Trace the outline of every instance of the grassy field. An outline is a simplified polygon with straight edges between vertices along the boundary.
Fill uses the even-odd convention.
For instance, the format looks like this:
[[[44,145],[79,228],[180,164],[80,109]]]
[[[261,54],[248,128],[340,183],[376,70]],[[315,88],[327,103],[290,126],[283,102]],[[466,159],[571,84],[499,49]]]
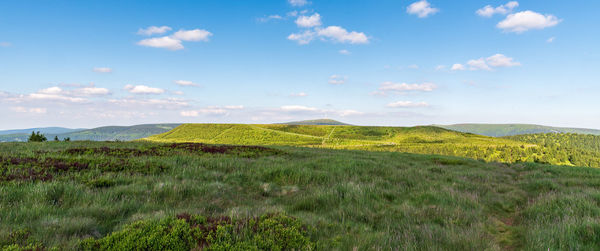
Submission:
[[[464,158],[389,152],[374,152],[279,146],[267,147],[220,146],[196,144],[166,144],[142,142],[48,142],[44,143],[0,143],[1,170],[0,193],[0,250],[28,246],[64,249],[126,248],[134,240],[154,240],[153,245],[174,236],[186,242],[169,242],[170,247],[202,247],[211,249],[293,244],[300,249],[329,250],[394,250],[518,250],[597,249],[600,243],[600,169],[520,163],[513,164],[489,163]]]
[[[303,146],[323,148],[377,151],[389,151],[457,156],[484,160],[490,162],[532,162],[575,166],[600,167],[600,151],[581,151],[570,148],[558,148],[511,138],[498,138],[458,132],[431,126],[405,127],[340,126],[320,125],[287,125],[257,124],[253,125],[241,124],[185,124],[165,133],[151,136],[143,140],[155,142],[189,142],[223,144],[254,145],[276,145]]]

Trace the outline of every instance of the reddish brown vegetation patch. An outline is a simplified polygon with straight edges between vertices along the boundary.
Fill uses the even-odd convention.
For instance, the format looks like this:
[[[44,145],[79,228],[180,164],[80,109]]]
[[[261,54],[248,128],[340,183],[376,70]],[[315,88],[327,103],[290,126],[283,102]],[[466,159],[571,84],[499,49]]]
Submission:
[[[195,152],[200,152],[214,154],[241,154],[245,153],[268,154],[278,154],[282,151],[265,147],[257,146],[249,146],[227,145],[210,145],[199,143],[173,143],[173,144],[162,146],[174,149],[179,149],[194,153]]]
[[[0,156],[0,181],[21,180],[39,180],[44,181],[51,180],[53,176],[52,176],[51,172],[67,171],[81,171],[89,168],[89,163],[73,162],[51,158],[41,159],[29,157],[4,157]],[[16,168],[8,168],[10,167],[18,167]]]
[[[69,155],[82,155],[95,154],[109,156],[120,157],[163,156],[173,154],[173,151],[184,151],[190,153],[224,154],[234,154],[249,157],[253,157],[261,155],[271,155],[280,154],[281,151],[274,149],[258,146],[247,146],[225,145],[210,145],[199,143],[175,143],[165,145],[157,146],[146,149],[116,148],[103,147],[97,148],[71,148],[62,152]]]

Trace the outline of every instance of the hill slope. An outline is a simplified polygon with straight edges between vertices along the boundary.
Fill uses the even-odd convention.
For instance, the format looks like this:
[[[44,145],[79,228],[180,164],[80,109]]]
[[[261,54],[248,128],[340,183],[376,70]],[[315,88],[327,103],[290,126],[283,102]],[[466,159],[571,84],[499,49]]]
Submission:
[[[65,138],[69,138],[72,140],[106,141],[120,140],[125,141],[134,140],[166,132],[180,125],[181,124],[148,124],[144,125],[124,126],[114,126],[100,127],[92,129],[88,129],[65,133],[44,133],[48,140],[52,140],[56,136],[61,140]],[[24,134],[20,134],[0,135],[0,142],[26,142],[31,132]]]
[[[434,125],[436,126],[461,132],[465,132],[488,136],[497,137],[509,136],[525,134],[550,133],[572,133],[583,134],[600,135],[600,130],[595,129],[573,128],[554,127],[528,124],[457,124],[453,125]]]
[[[165,133],[151,136],[143,140],[158,142],[188,142],[243,145],[281,145],[377,151],[393,151],[426,154],[434,154],[466,157],[488,161],[507,162],[533,162],[548,163],[560,165],[577,165],[593,167],[600,167],[600,152],[588,151],[576,154],[568,149],[541,146],[534,143],[523,142],[511,139],[498,138],[458,132],[446,129],[431,126],[409,127],[387,127],[296,125],[197,124],[185,124]]]
[[[294,125],[350,125],[345,123],[330,119],[318,119],[314,120],[308,120],[289,122],[285,123],[281,123],[281,124]]]

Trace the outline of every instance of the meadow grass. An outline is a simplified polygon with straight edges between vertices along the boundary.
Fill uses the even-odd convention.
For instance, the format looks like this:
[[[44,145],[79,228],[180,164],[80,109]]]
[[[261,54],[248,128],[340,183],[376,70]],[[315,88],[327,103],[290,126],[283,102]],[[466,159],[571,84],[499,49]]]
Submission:
[[[47,248],[78,249],[85,238],[102,238],[125,228],[128,224],[141,220],[161,220],[183,213],[214,217],[226,216],[235,219],[245,219],[273,213],[281,213],[295,217],[307,227],[309,237],[316,250],[499,250],[596,249],[600,243],[600,169],[520,163],[515,164],[489,163],[464,158],[391,152],[376,152],[273,146],[266,149],[238,149],[219,153],[145,142],[48,142],[44,143],[2,143],[0,147],[2,177],[14,177],[0,182],[0,246],[37,244]],[[19,169],[26,169],[43,162],[52,178],[45,180],[28,180],[22,176],[8,176]],[[57,163],[76,163],[89,163],[86,169],[61,169]],[[37,164],[11,164],[14,158],[38,158]]]

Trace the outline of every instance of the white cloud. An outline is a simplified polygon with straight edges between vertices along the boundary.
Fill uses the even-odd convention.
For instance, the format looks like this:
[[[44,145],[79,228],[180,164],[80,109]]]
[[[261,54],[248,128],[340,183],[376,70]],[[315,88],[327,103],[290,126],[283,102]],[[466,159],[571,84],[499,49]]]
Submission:
[[[170,36],[166,36],[150,38],[141,40],[137,44],[142,46],[158,48],[162,48],[170,50],[179,50],[184,49],[182,42],[185,41],[190,41],[194,42],[201,41],[209,41],[209,37],[213,35],[212,33],[206,30],[201,29],[187,30],[182,29],[176,32]]]
[[[138,30],[137,34],[149,36],[155,34],[163,34],[171,30],[172,30],[172,28],[167,26],[161,26],[159,27],[155,26],[151,26],[149,27],[144,29],[142,28]]]
[[[174,83],[180,86],[199,86],[199,85],[191,81],[185,80],[178,80],[174,81]]]
[[[38,93],[43,94],[59,94],[64,91],[59,87],[55,86],[53,87],[51,87],[44,89],[39,90]]]
[[[556,16],[552,15],[542,15],[542,14],[527,10],[509,15],[503,20],[497,24],[497,27],[505,31],[510,32],[521,33],[533,29],[542,29],[554,26],[561,22]]]
[[[93,70],[94,72],[101,73],[111,73],[112,71],[112,69],[108,67],[94,67]]]
[[[28,95],[29,98],[33,100],[39,100],[60,101],[65,101],[69,102],[78,103],[86,102],[89,100],[82,98],[76,97],[72,97],[58,94],[38,93],[33,93]]]
[[[438,71],[446,69],[446,66],[444,65],[439,65],[435,67],[435,70]]]
[[[24,113],[43,114],[47,113],[47,109],[45,108],[29,108],[18,106],[20,107],[11,107],[11,110],[15,111],[13,112]]]
[[[359,44],[365,44],[369,42],[368,37],[364,33],[355,31],[349,32],[345,29],[341,27],[337,26],[329,26],[325,28],[317,28],[313,31],[314,30],[307,30],[301,33],[294,33],[288,36],[289,41],[290,40],[296,41],[300,44],[308,44],[313,40],[318,37],[325,41],[330,41],[342,43]]]
[[[496,54],[492,56],[491,56],[486,59],[488,64],[493,67],[506,67],[519,66],[522,65],[518,62],[514,62],[513,58],[508,57],[502,54]]]
[[[306,97],[309,95],[303,92],[298,92],[300,93],[293,93],[289,95],[292,97]]]
[[[546,42],[549,43],[553,43],[556,38],[555,37],[551,37],[547,39]]]
[[[506,67],[513,67],[522,65],[519,62],[515,62],[513,58],[508,57],[502,54],[496,54],[489,57],[469,60],[466,64],[469,66],[469,70],[485,70],[490,71],[495,69],[493,68]],[[451,70],[455,71],[462,70],[466,70],[465,65],[459,63],[452,65]]]
[[[299,45],[300,44],[302,45],[310,43],[315,37],[316,33],[310,30],[307,30],[301,33],[294,33],[289,35],[288,38],[290,40],[297,41]]]
[[[270,16],[258,18],[257,20],[260,22],[267,22],[271,20],[279,20],[283,19],[283,17],[279,15],[268,15]]]
[[[398,102],[393,102],[386,105],[389,108],[411,108],[424,107],[428,107],[429,105],[425,102],[421,102],[403,101],[396,101]]]
[[[369,42],[367,37],[364,33],[355,31],[349,32],[345,29],[339,26],[329,26],[324,29],[317,29],[317,35],[321,37],[330,39],[334,41],[342,43],[359,44],[364,44]]]
[[[64,102],[79,103],[84,103],[90,101],[85,97],[96,96],[102,96],[110,94],[109,90],[105,88],[98,88],[91,85],[91,86],[73,89],[71,90],[65,90],[57,86],[41,89],[36,92],[25,95],[14,95],[6,100],[8,100],[17,103],[31,102],[36,101]]]
[[[308,4],[309,2],[306,0],[288,0],[288,3],[293,6],[298,7],[300,7]]]
[[[484,58],[481,58],[477,59],[470,60],[466,63],[470,66],[470,70],[492,70],[487,64],[485,59]]]
[[[163,89],[150,87],[143,85],[134,85],[136,86],[131,85],[127,85],[123,88],[126,90],[127,90],[131,93],[136,94],[161,94],[165,92],[165,90]]]
[[[86,87],[78,89],[77,88],[74,92],[80,95],[85,96],[103,95],[107,95],[111,93],[110,92],[109,90],[105,88],[101,88],[95,87],[91,86],[93,87]]]
[[[344,117],[349,116],[362,115],[365,113],[363,112],[362,112],[354,110],[340,110],[342,111],[337,111],[338,115]]]
[[[191,110],[189,111],[181,111],[180,114],[181,116],[186,117],[196,117],[200,115],[198,111]]]
[[[201,115],[229,115],[231,111],[236,110],[240,110],[244,109],[244,106],[240,105],[230,105],[228,106],[221,107],[217,106],[211,106],[200,109],[194,110],[188,110],[182,111],[181,110],[180,115],[184,117],[197,117]]]
[[[515,8],[519,6],[519,3],[516,1],[511,1],[506,4],[495,7],[495,8],[490,5],[486,5],[486,6],[476,11],[476,12],[479,16],[486,17],[491,17],[495,14],[498,14],[505,15],[511,12]]]
[[[339,50],[339,53],[343,55],[350,55],[351,53],[351,52],[345,49],[341,49],[343,50]]]
[[[317,13],[312,14],[314,15],[308,16],[299,16],[296,20],[295,22],[298,26],[299,27],[307,28],[319,26],[322,24],[321,21],[321,16]]]
[[[299,105],[286,105],[288,106],[283,106],[280,108],[282,111],[291,112],[314,112],[319,110],[319,109],[312,107],[303,106]]]
[[[234,110],[240,110],[244,109],[244,106],[242,105],[227,105],[229,106],[224,106],[225,109]]]
[[[174,33],[172,37],[173,38],[178,40],[187,41],[205,41],[203,42],[209,41],[209,37],[213,35],[212,33],[206,30],[199,29],[195,29],[193,30],[180,30]]]
[[[184,48],[184,47],[181,40],[172,38],[173,37],[165,36],[163,37],[151,38],[142,40],[137,43],[137,44],[142,46],[158,48],[162,48],[170,50],[180,50]]]
[[[133,108],[146,107],[150,106],[162,109],[175,109],[189,106],[189,103],[183,99],[179,98],[150,99],[125,98],[121,99],[112,99],[108,100],[108,103],[117,105],[123,107],[131,107]]]
[[[206,115],[225,115],[229,112],[227,110],[222,108],[216,107],[209,107],[205,108],[193,111],[188,111],[191,112],[193,115],[195,112],[195,116],[197,116],[201,114]]]
[[[407,68],[412,69],[419,69],[419,66],[415,64],[413,64],[408,66],[407,67]]]
[[[431,7],[431,5],[428,1],[424,0],[420,0],[422,1],[415,2],[408,6],[407,9],[407,13],[416,15],[420,18],[425,18],[438,12],[439,12],[439,9]]]
[[[10,47],[12,44],[8,42],[0,42],[0,47]]]
[[[343,76],[335,75],[331,75],[328,82],[330,84],[336,85],[340,85],[345,83],[347,79],[347,77]]]
[[[400,83],[396,83],[388,81],[383,83],[382,83],[379,88],[380,91],[385,92],[391,91],[394,92],[401,92],[399,93],[410,91],[421,91],[428,92],[432,91],[438,87],[435,84],[431,83],[414,84]]]
[[[466,68],[463,64],[455,63],[457,64],[453,64],[451,68],[451,70],[455,71],[462,70],[466,70]]]

